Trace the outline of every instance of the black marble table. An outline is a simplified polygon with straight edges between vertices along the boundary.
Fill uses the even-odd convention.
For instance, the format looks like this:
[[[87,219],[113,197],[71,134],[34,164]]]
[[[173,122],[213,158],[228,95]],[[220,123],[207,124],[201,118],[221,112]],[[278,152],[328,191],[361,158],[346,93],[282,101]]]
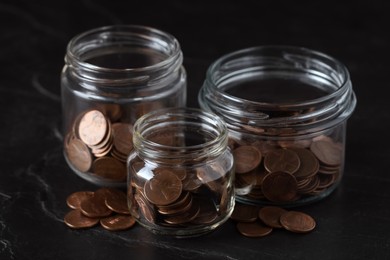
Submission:
[[[390,117],[388,92],[389,60],[389,6],[377,1],[347,1],[335,3],[312,1],[227,1],[102,1],[54,1],[0,0],[0,7],[0,150],[0,259],[244,259],[390,259],[390,143],[388,139]],[[228,52],[255,45],[280,44],[304,46],[328,53],[345,63],[350,71],[358,101],[357,108],[348,122],[345,176],[339,188],[325,200],[299,209],[312,215],[317,221],[317,230],[305,236],[277,230],[265,238],[251,239],[239,235],[233,222],[229,221],[214,232],[202,237],[187,239],[178,239],[154,235],[138,225],[130,230],[121,232],[108,232],[100,227],[84,230],[72,230],[63,223],[63,218],[68,209],[64,200],[70,193],[80,190],[92,190],[97,189],[71,172],[62,155],[61,108],[59,79],[67,41],[76,34],[92,28],[112,24],[140,24],[152,26],[173,33],[181,43],[188,75],[188,106],[197,106],[197,93],[202,84],[208,65],[215,59]]]

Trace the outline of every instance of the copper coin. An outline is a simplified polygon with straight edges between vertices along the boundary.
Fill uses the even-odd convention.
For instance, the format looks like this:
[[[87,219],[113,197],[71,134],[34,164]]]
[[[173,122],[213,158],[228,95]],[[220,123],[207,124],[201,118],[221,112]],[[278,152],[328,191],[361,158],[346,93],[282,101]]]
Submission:
[[[174,174],[170,172],[166,172],[165,174],[158,174],[146,182],[144,188],[144,192],[147,199],[152,203],[156,205],[167,205],[173,202],[178,199],[181,194],[182,190],[182,183],[180,179]]]
[[[195,198],[195,199],[198,204],[200,208],[199,214],[197,216],[192,222],[194,224],[210,224],[214,222],[217,218],[218,216],[217,209],[215,205],[211,199],[203,198]]]
[[[90,145],[95,145],[101,142],[105,138],[108,127],[106,118],[100,111],[96,110],[91,110],[83,115],[79,123],[78,129],[78,133],[80,138],[85,144]]]
[[[86,228],[88,228],[94,226],[99,223],[99,219],[97,218],[91,218],[86,216],[82,214],[80,210],[76,209],[72,210],[65,215],[64,219],[64,223],[68,226],[75,229]]]
[[[113,189],[112,189],[105,199],[105,203],[108,208],[113,211],[117,213],[124,214],[130,214],[127,202],[127,198],[125,193],[119,190]]]
[[[273,206],[268,206],[261,208],[259,211],[259,217],[263,222],[265,224],[268,226],[275,228],[282,228],[282,226],[280,223],[280,216],[285,213],[288,212],[284,209],[279,207]]]
[[[258,216],[258,211],[259,211],[258,207],[255,206],[242,204],[236,203],[236,204],[232,213],[230,217],[232,219],[239,222],[253,222],[257,220]]]
[[[184,180],[186,178],[187,174],[185,169],[183,168],[158,168],[154,170],[155,174],[165,174],[165,172],[169,172],[175,174],[180,180]]]
[[[257,221],[255,222],[240,222],[237,224],[237,228],[240,233],[245,236],[250,237],[262,237],[267,235],[271,233],[273,229],[272,228],[272,227],[265,226],[265,225]]]
[[[318,160],[327,165],[332,166],[337,166],[341,164],[342,151],[339,146],[330,141],[326,141],[320,140],[321,141],[316,141],[311,144],[310,149],[315,155],[318,159]]]
[[[191,208],[183,213],[178,215],[170,216],[165,218],[164,221],[169,224],[173,224],[175,225],[187,223],[192,221],[196,218],[200,211],[200,208],[198,204],[197,203],[193,203]]]
[[[235,172],[239,174],[249,172],[254,169],[260,164],[262,159],[262,155],[260,151],[256,148],[252,146],[246,146],[248,145],[244,146],[241,146],[237,148],[233,151],[234,160],[236,165]]]
[[[280,220],[281,225],[287,230],[297,233],[307,233],[315,229],[316,224],[315,220],[310,216],[302,212],[293,211],[289,211],[281,215]]]
[[[102,227],[108,230],[113,231],[117,231],[129,229],[131,227],[135,224],[135,218],[129,215],[125,215],[117,214],[118,215],[110,216],[99,220]]]
[[[106,157],[101,157],[97,159],[93,162],[92,169],[93,172],[97,175],[103,178],[104,178],[117,181],[122,181],[126,179],[126,168],[124,164],[116,159],[112,157],[104,156]]]
[[[267,153],[264,159],[264,165],[267,171],[272,172],[282,171],[284,172],[291,173],[291,174],[295,172],[299,169],[300,165],[300,160],[297,154],[293,151],[289,149],[277,149]]]
[[[199,180],[195,174],[191,173],[192,174],[187,174],[186,178],[184,179],[182,183],[183,187],[183,190],[190,191],[196,191],[202,184],[201,180]]]
[[[131,150],[133,149],[132,136],[132,125],[123,123],[116,123],[112,125],[114,138],[114,148],[119,152],[126,155],[130,154]]]
[[[292,175],[288,173],[278,171],[280,172],[274,172],[267,175],[264,177],[262,185],[262,190],[265,197],[269,200],[273,202],[284,202],[291,201],[295,199],[297,195],[297,183],[296,178]]]
[[[67,146],[67,151],[66,149],[67,156],[72,165],[78,170],[82,172],[86,172],[91,168],[92,162],[92,156],[88,148],[81,140],[75,138],[70,140]]]
[[[155,222],[155,215],[154,211],[152,207],[149,203],[144,197],[141,193],[136,193],[134,196],[135,201],[136,201],[140,211],[141,211],[140,213],[142,214],[143,218],[145,218],[148,222],[153,223]]]
[[[319,168],[319,163],[315,155],[307,149],[301,148],[289,148],[292,150],[298,155],[300,161],[300,165],[298,170],[293,175],[297,178],[306,178],[310,177],[314,175],[318,172]]]
[[[80,209],[80,205],[82,201],[86,199],[94,196],[94,192],[88,191],[79,191],[73,193],[67,197],[66,202],[69,207],[73,209]]]
[[[105,204],[100,197],[94,195],[93,197],[85,199],[81,202],[80,207],[81,212],[86,216],[93,218],[97,218],[109,216],[112,212]]]

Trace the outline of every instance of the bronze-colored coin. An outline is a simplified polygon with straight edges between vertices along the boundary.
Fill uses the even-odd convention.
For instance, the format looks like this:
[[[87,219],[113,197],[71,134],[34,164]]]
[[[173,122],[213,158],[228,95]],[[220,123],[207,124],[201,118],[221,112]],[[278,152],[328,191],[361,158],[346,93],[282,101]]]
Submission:
[[[331,186],[335,183],[336,177],[336,175],[326,175],[320,174],[318,175],[319,179],[319,185],[318,183],[317,189],[322,189],[327,188]]]
[[[192,221],[196,218],[200,211],[200,208],[198,204],[196,203],[192,203],[192,205],[190,209],[181,214],[167,217],[163,220],[167,223],[170,224],[178,225],[179,224],[184,224]]]
[[[98,224],[100,219],[96,218],[91,218],[86,216],[82,214],[80,210],[76,209],[70,211],[65,215],[64,219],[64,223],[68,226],[75,229],[87,228],[92,227]]]
[[[262,185],[262,190],[265,197],[269,200],[273,202],[284,202],[291,201],[295,199],[297,195],[297,183],[296,178],[292,175],[286,172],[282,172],[274,172],[267,175],[264,177]]]
[[[309,182],[305,185],[298,188],[298,193],[301,194],[306,194],[311,192],[317,189],[318,185],[319,185],[320,181],[317,175],[311,177]]]
[[[95,145],[99,143],[103,140],[106,135],[108,127],[107,121],[104,115],[100,111],[96,110],[91,110],[84,114],[79,123],[78,129],[78,133],[80,138],[85,144],[90,145]]]
[[[88,148],[81,140],[74,138],[69,141],[66,152],[67,153],[67,157],[73,166],[78,170],[82,172],[86,172],[91,168],[92,162],[92,156]]]
[[[146,182],[144,188],[144,192],[147,199],[152,203],[156,205],[167,205],[177,200],[182,192],[182,183],[180,179],[174,174],[170,172],[166,172],[165,174],[158,174]]]
[[[287,230],[297,233],[307,233],[315,229],[316,224],[315,220],[310,216],[309,215],[302,212],[293,211],[289,211],[281,215],[280,220],[281,225]]]
[[[122,181],[126,179],[126,168],[124,164],[116,159],[112,157],[104,156],[106,157],[101,157],[97,159],[93,162],[92,169],[93,172],[97,175],[103,178],[104,178],[117,181]]]
[[[232,213],[230,217],[232,219],[239,222],[253,222],[257,220],[258,216],[258,211],[259,211],[258,207],[255,206],[242,204],[236,203],[236,204]]]
[[[196,191],[202,184],[201,180],[198,179],[196,174],[194,173],[188,173],[186,177],[182,182],[183,188],[183,190],[195,192],[193,191]]]
[[[102,227],[108,230],[112,231],[116,231],[125,230],[130,228],[135,224],[135,220],[133,216],[127,215],[115,214],[117,215],[107,217],[99,220]]]
[[[292,174],[296,172],[299,169],[300,165],[300,160],[297,154],[293,151],[289,149],[277,149],[267,153],[264,159],[264,165],[267,171],[272,172],[282,171],[285,172]]]
[[[254,222],[241,222],[237,223],[237,226],[236,226],[239,232],[243,235],[249,237],[262,237],[267,235],[271,233],[273,229],[270,227],[266,226],[258,221]]]
[[[292,150],[298,155],[300,161],[300,165],[298,169],[293,175],[297,178],[306,178],[310,177],[314,175],[318,172],[319,168],[319,163],[315,155],[307,149],[301,148],[289,148]]]
[[[316,141],[311,144],[310,149],[315,155],[318,159],[318,160],[326,165],[333,166],[337,166],[341,164],[342,155],[342,151],[339,146],[338,146],[332,142],[320,140],[321,141]]]
[[[282,226],[280,222],[280,216],[285,213],[288,212],[284,209],[279,207],[273,206],[267,206],[260,209],[258,214],[259,218],[263,221],[264,224],[273,228],[282,228]]]
[[[217,209],[215,205],[211,199],[205,198],[194,198],[199,206],[200,208],[199,214],[196,217],[191,223],[200,225],[209,224],[213,223],[217,218],[218,216]]]
[[[164,173],[169,172],[175,174],[180,180],[184,180],[186,178],[187,174],[185,169],[183,168],[158,168],[154,170],[155,174],[166,174]]]
[[[146,219],[148,222],[153,223],[155,222],[155,215],[154,211],[152,207],[144,196],[140,193],[136,193],[134,196],[135,201],[136,201],[140,211],[144,219]]]
[[[130,214],[129,209],[127,203],[127,198],[125,193],[119,190],[113,189],[111,189],[110,193],[106,196],[105,202],[106,206],[111,210],[117,213],[124,214]]]
[[[88,191],[79,191],[73,193],[67,197],[66,202],[69,207],[73,209],[80,209],[80,205],[82,201],[86,199],[94,196],[94,192]]]
[[[175,215],[180,214],[190,209],[192,205],[192,194],[191,196],[189,192],[183,192],[181,196],[178,199],[178,200],[171,204],[164,206],[158,206],[158,210],[160,214],[167,215]]]
[[[116,123],[112,125],[114,138],[114,148],[120,153],[128,156],[133,148],[132,135],[132,125],[123,123]]]
[[[80,209],[82,213],[86,216],[93,218],[99,218],[109,216],[112,212],[105,204],[99,196],[96,196],[96,192],[93,197],[84,199],[81,203],[80,205]]]
[[[250,146],[246,145],[247,146],[241,146],[237,148],[233,151],[234,160],[236,165],[235,172],[239,174],[249,172],[256,168],[261,163],[262,159],[262,155],[260,151],[256,148],[254,146]]]

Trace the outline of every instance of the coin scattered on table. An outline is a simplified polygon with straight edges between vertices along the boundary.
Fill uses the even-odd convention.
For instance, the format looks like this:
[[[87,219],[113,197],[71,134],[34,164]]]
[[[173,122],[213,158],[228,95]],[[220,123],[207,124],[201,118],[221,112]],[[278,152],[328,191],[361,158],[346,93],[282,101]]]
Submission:
[[[236,204],[233,214],[231,215],[231,219],[237,222],[236,226],[239,233],[248,237],[262,237],[268,235],[272,232],[273,228],[282,229],[295,233],[308,233],[314,230],[316,223],[312,217],[305,213],[297,211],[289,211],[280,207],[274,206],[266,206],[259,209],[259,207],[237,203]],[[249,211],[250,212],[251,218],[247,217]],[[257,217],[252,217],[253,213]]]
[[[67,204],[72,210],[67,213],[64,218],[64,223],[71,228],[76,229],[89,228],[95,226],[99,223],[104,228],[111,231],[116,231],[129,229],[131,227],[135,224],[135,220],[133,216],[131,216],[127,206],[126,193],[118,189],[110,188],[100,188],[94,192],[90,191],[78,191],[71,194],[67,197],[66,202]]]

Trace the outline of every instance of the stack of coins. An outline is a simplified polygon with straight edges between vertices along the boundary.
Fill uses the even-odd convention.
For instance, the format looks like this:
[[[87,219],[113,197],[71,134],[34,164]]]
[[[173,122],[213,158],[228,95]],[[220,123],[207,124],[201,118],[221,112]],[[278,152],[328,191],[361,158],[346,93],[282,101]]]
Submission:
[[[134,177],[131,183],[131,190],[129,200],[132,204],[131,213],[142,222],[146,221],[150,224],[166,227],[178,227],[183,228],[198,225],[208,225],[226,216],[229,203],[230,203],[228,194],[233,192],[232,185],[227,181],[228,175],[233,172],[224,172],[217,167],[208,166],[192,170],[187,170],[180,168],[157,168],[152,171],[141,163],[133,165]]]
[[[135,224],[135,219],[130,214],[127,204],[126,194],[118,189],[108,188],[102,188],[94,192],[90,191],[81,191],[75,192],[68,196],[67,201],[66,199],[67,204],[72,210],[65,215],[64,221],[66,225],[72,228],[77,229],[93,227],[99,223],[104,228],[111,231],[116,231],[128,229]]]
[[[114,123],[111,118],[117,118],[118,112],[108,110],[109,117],[99,110],[90,110],[80,115],[73,125],[72,130],[67,135],[65,139],[65,147],[66,155],[69,161],[76,170],[82,173],[92,172],[96,176],[109,180],[121,182],[126,179],[126,170],[125,166],[126,160],[132,149],[132,127],[130,124],[118,122]]]
[[[294,142],[239,142],[231,139],[230,145],[233,150],[234,159],[236,164],[236,176],[235,185],[237,195],[255,201],[268,201],[274,203],[286,203],[296,201],[304,197],[317,195],[323,192],[337,182],[340,177],[340,173],[342,157],[342,150],[341,145],[335,142],[330,138],[322,136],[314,139]]]
[[[315,229],[316,223],[312,217],[305,213],[297,211],[288,211],[282,208],[274,206],[269,206],[261,208],[249,205],[237,204],[230,218],[237,222],[237,228],[240,234],[249,237],[262,237],[271,234],[274,228],[279,229],[284,229],[296,233],[308,233]]]

